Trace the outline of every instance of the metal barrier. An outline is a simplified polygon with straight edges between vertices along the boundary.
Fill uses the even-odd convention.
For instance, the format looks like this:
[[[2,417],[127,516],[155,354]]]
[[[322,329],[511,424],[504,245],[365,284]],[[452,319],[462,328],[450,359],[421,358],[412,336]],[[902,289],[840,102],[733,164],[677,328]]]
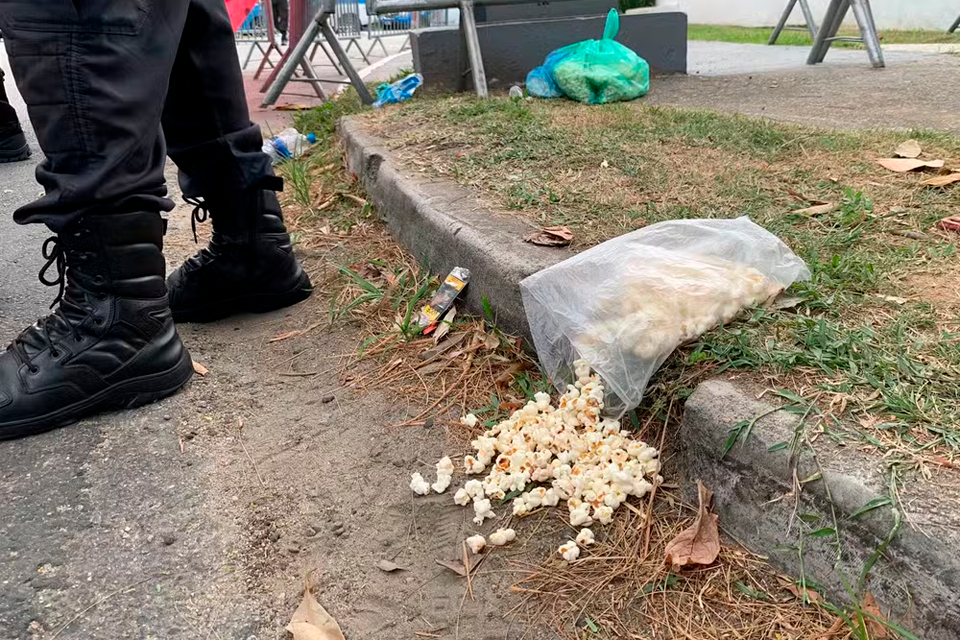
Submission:
[[[255,51],[259,51],[261,55],[261,60],[253,77],[258,79],[265,68],[273,69],[275,64],[270,55],[281,52],[277,44],[274,28],[273,13],[273,8],[271,0],[259,0],[235,34],[235,41],[239,44],[249,44],[247,54],[242,64],[242,69],[246,70]]]
[[[459,15],[457,11],[452,12],[448,9],[436,9],[385,14],[371,16],[369,26],[369,34],[372,41],[371,46],[367,52],[368,56],[378,44],[386,56],[388,53],[380,38],[392,36],[404,36],[406,39],[401,47],[401,51],[409,47],[409,32],[415,29],[455,25],[459,23],[451,20],[451,13]]]

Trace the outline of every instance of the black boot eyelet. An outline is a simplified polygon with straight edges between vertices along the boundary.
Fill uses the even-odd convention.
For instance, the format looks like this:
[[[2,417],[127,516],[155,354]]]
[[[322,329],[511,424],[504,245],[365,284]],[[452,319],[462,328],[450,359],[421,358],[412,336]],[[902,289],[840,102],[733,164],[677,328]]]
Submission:
[[[97,298],[102,301],[106,300],[108,298],[108,294],[102,292],[97,295]]]
[[[104,283],[105,279],[102,275],[95,275],[93,279],[93,283],[96,285],[100,285]]]
[[[94,324],[98,326],[103,325],[104,321],[103,319],[98,317],[94,319]]]
[[[80,336],[75,336],[75,342],[78,343],[82,342],[83,340],[84,339]]]
[[[34,375],[38,374],[40,370],[39,367],[30,367],[29,369],[28,367],[28,372],[33,375]]]
[[[61,356],[61,352],[56,350],[51,350],[50,353],[52,359],[57,360]]]

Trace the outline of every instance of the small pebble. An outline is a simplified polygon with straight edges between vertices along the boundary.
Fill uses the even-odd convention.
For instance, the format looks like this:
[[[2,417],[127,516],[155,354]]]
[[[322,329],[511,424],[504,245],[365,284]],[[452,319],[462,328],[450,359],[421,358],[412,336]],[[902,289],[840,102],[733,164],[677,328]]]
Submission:
[[[281,535],[279,531],[275,530],[272,530],[268,535],[268,539],[269,541],[274,543],[278,541],[280,539]]]
[[[169,421],[172,419],[171,416],[172,415],[167,414],[163,415],[163,421]]]
[[[163,545],[168,546],[172,545],[176,541],[176,537],[171,533],[163,533],[159,536]]]
[[[310,525],[306,525],[304,528],[303,533],[305,537],[312,537],[317,535],[317,531],[314,527]]]
[[[335,400],[335,396],[331,394],[330,394],[323,396],[321,400],[324,404],[332,402]]]
[[[428,428],[428,429],[433,427],[435,422],[434,418],[430,417],[430,418],[425,419],[423,424],[424,428]]]
[[[300,551],[300,545],[295,542],[289,542],[285,547],[285,552],[292,554],[298,554]]]

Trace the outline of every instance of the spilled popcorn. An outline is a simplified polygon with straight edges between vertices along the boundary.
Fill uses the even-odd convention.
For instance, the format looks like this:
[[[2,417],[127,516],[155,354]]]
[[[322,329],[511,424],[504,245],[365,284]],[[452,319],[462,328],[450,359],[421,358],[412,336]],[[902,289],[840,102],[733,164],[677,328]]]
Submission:
[[[489,535],[489,543],[495,546],[503,546],[516,539],[516,533],[514,529],[506,528],[501,528]]]
[[[604,388],[597,374],[592,373],[585,362],[579,360],[575,365],[576,380],[554,407],[548,394],[542,392],[503,422],[481,435],[471,443],[477,454],[464,457],[464,469],[469,474],[478,474],[490,469],[483,480],[470,480],[454,496],[455,502],[464,506],[473,500],[477,517],[486,512],[488,499],[502,500],[508,493],[523,492],[511,501],[513,516],[524,516],[540,508],[555,506],[565,500],[571,525],[584,528],[596,522],[609,524],[615,511],[629,496],[644,497],[652,488],[651,480],[659,477],[660,464],[656,449],[632,438],[628,431],[621,431],[619,422],[601,417],[603,406]],[[477,420],[471,413],[461,420],[468,425]]]
[[[558,551],[568,562],[577,559],[581,548],[595,544],[594,532],[587,527],[595,523],[609,524],[618,508],[630,497],[643,498],[653,487],[652,481],[661,482],[658,451],[621,430],[618,421],[602,417],[604,390],[601,380],[583,360],[574,363],[576,379],[553,406],[550,395],[542,392],[507,419],[473,440],[474,453],[464,457],[464,470],[468,476],[486,474],[482,479],[472,478],[454,493],[453,500],[460,506],[473,505],[475,523],[480,526],[487,518],[496,518],[491,501],[501,501],[509,494],[515,494],[511,504],[512,516],[522,517],[540,509],[565,503],[571,526],[582,528],[575,541],[568,541]],[[437,480],[432,487],[438,493],[448,489],[454,467],[448,456],[437,462]],[[488,537],[490,545],[501,546],[515,540],[514,529],[499,529]],[[418,494],[427,495],[431,487],[418,473],[413,473],[410,487]],[[481,536],[472,536],[466,540],[470,548],[482,549],[488,541]],[[471,427],[480,423],[475,415],[469,413],[460,421]]]
[[[587,528],[583,528],[578,534],[576,538],[576,543],[580,546],[589,546],[595,544],[595,539],[594,534],[591,529]]]
[[[413,473],[411,479],[410,487],[417,495],[427,495],[430,491],[430,484],[422,477],[420,473]]]
[[[567,562],[572,562],[578,558],[580,554],[580,549],[575,541],[569,540],[557,549],[559,553]]]
[[[467,546],[473,554],[478,554],[486,547],[486,539],[481,535],[475,535],[467,538],[465,542]]]

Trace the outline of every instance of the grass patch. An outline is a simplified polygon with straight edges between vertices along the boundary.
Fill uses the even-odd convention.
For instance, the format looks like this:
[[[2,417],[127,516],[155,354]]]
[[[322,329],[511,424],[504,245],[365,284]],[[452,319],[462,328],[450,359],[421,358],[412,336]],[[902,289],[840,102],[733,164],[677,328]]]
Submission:
[[[771,36],[773,27],[749,27],[697,24],[689,24],[688,29],[688,39],[693,40],[757,44],[766,44]],[[882,44],[923,44],[960,43],[960,33],[949,34],[944,31],[920,30],[883,30],[878,33]],[[780,35],[776,44],[781,45],[791,45],[808,46],[813,43],[807,31],[784,30]],[[843,28],[839,35],[858,36],[859,32],[854,28]],[[799,9],[789,24],[798,26],[803,22]],[[860,43],[838,42],[833,46],[846,46],[861,47]]]
[[[941,448],[960,452],[960,337],[958,288],[949,286],[958,265],[956,235],[936,231],[937,220],[958,213],[959,192],[921,187],[917,174],[894,174],[875,164],[907,136],[917,138],[929,156],[960,161],[960,140],[938,132],[826,131],[704,111],[654,107],[638,103],[586,106],[563,102],[455,99],[439,101],[423,100],[367,118],[394,148],[400,160],[473,188],[481,199],[538,225],[569,224],[581,248],[659,221],[681,218],[727,218],[747,215],[789,244],[811,267],[813,279],[794,288],[801,301],[794,309],[756,309],[741,321],[706,334],[699,343],[673,357],[676,362],[721,372],[733,368],[780,376],[807,397],[829,405],[852,432],[885,449],[903,447],[915,451]],[[815,215],[801,210],[815,201],[835,204],[831,211]],[[672,375],[669,365],[660,377]]]

